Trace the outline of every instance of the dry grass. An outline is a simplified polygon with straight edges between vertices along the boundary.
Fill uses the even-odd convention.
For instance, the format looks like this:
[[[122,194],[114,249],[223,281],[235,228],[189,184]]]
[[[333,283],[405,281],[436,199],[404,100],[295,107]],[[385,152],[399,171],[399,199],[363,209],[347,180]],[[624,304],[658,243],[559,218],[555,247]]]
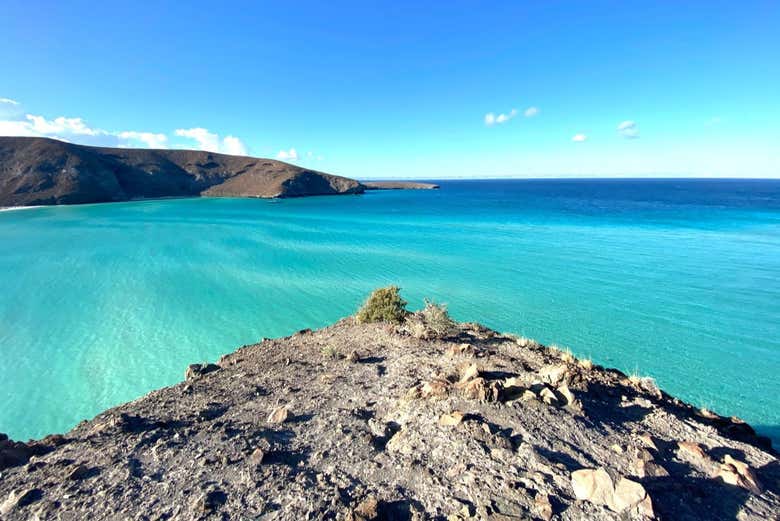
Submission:
[[[585,358],[578,361],[578,365],[583,369],[587,370],[591,370],[593,367],[593,363],[591,359],[589,358]]]

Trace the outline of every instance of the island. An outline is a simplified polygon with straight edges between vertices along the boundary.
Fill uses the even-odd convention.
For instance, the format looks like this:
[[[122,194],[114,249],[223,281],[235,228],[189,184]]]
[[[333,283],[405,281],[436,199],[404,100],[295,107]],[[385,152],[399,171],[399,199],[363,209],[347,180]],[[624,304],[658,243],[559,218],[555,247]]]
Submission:
[[[95,203],[171,197],[234,197],[283,198],[322,195],[360,194],[369,189],[381,189],[381,186],[368,186],[353,179],[321,172],[270,159],[227,155],[204,151],[164,149],[112,148],[84,146],[47,138],[29,137],[0,137],[0,207]]]
[[[745,422],[693,407],[661,391],[651,379],[604,368],[561,349],[474,323],[454,323],[443,308],[428,304],[422,311],[369,309],[373,296],[358,314],[321,329],[244,346],[214,362],[191,364],[179,383],[103,413],[65,433],[23,443],[0,435],[0,515],[4,520],[53,519],[189,519],[498,520],[612,520],[625,519],[714,520],[775,520],[780,508],[777,452]],[[393,302],[392,287],[375,300],[381,307]]]

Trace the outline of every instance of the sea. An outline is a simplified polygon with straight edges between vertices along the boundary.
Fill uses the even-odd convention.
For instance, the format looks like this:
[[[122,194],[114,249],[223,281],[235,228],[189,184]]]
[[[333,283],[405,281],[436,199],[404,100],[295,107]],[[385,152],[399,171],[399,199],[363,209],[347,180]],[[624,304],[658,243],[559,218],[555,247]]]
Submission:
[[[188,363],[212,361],[242,345],[327,325],[354,312],[372,289],[395,283],[414,310],[427,298],[446,304],[454,317],[560,346],[596,363],[654,379],[662,389],[698,406],[742,418],[780,443],[780,181],[720,179],[560,179],[556,180],[439,180],[440,190],[374,191],[365,194],[280,200],[196,198],[50,207],[0,213],[0,431],[21,440],[62,432],[108,408],[181,381]]]

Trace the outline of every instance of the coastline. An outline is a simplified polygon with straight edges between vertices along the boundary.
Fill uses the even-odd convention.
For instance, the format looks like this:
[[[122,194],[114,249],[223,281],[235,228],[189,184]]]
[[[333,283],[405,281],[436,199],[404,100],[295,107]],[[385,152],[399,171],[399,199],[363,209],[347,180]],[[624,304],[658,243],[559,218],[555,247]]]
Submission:
[[[736,508],[744,519],[756,519],[780,508],[776,489],[777,453],[745,423],[693,407],[657,389],[651,380],[630,377],[525,338],[502,334],[474,323],[464,323],[445,338],[417,338],[406,325],[360,324],[348,317],[329,327],[242,347],[216,362],[190,365],[184,381],[97,415],[67,433],[24,444],[0,441],[3,478],[0,482],[0,499],[8,519],[25,519],[34,512],[41,516],[89,515],[97,519],[140,513],[187,519],[217,514],[244,516],[270,514],[281,519],[331,515],[354,516],[373,504],[376,512],[417,512],[420,516],[480,519],[506,512],[550,519],[554,513],[565,519],[617,519],[624,514],[680,519],[733,519]],[[578,490],[582,478],[612,493],[608,502]],[[686,505],[680,489],[703,499],[698,505]],[[628,486],[636,500],[614,503]],[[122,485],[131,495],[111,493]],[[280,502],[281,497],[298,498],[291,503]],[[517,490],[500,484],[516,483]]]

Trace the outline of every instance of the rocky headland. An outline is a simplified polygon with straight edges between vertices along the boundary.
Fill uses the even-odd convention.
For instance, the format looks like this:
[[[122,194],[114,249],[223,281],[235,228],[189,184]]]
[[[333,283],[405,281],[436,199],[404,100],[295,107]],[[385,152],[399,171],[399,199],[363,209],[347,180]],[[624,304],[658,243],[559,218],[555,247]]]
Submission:
[[[433,190],[441,188],[438,184],[413,181],[364,181],[363,184],[367,190]]]
[[[567,520],[658,519],[675,520],[778,520],[780,467],[772,445],[740,420],[697,409],[659,390],[650,379],[634,377],[575,358],[569,352],[470,323],[450,323],[419,313],[384,316],[363,312],[326,328],[245,346],[213,363],[190,365],[182,382],[103,413],[65,433],[26,443],[0,440],[0,520],[91,519],[328,519]]]
[[[0,207],[93,203],[169,197],[240,197],[279,198],[363,193],[368,187],[356,180],[303,168],[275,160],[188,150],[167,150],[89,147],[46,138],[22,137],[0,137]],[[399,183],[396,187],[416,188],[413,183]],[[377,185],[370,189],[383,189]]]

